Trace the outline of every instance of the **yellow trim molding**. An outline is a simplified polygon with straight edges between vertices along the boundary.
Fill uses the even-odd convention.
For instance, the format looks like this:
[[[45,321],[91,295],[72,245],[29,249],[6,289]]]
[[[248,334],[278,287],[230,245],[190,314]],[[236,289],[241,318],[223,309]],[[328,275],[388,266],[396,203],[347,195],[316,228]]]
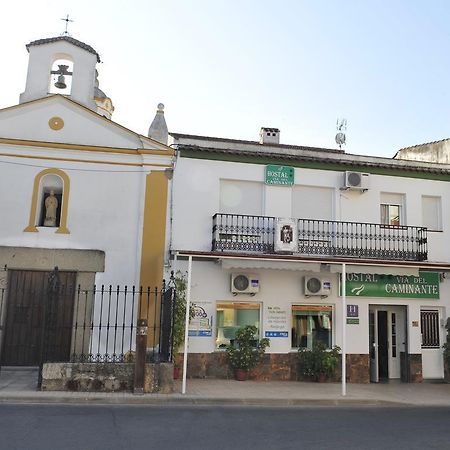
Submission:
[[[95,152],[120,153],[121,154],[144,154],[166,156],[174,156],[176,151],[169,147],[168,150],[157,150],[137,148],[136,149],[122,148],[106,147],[85,145],[65,143],[59,143],[39,141],[25,140],[20,139],[0,138],[0,144],[4,144],[22,146],[63,149],[72,150],[77,150]]]
[[[161,287],[163,272],[165,245],[168,186],[168,179],[163,171],[149,173],[146,177],[146,185],[142,242],[140,281],[140,285],[145,288],[149,287],[152,289]]]
[[[38,232],[37,223],[37,216],[39,193],[40,186],[42,178],[49,174],[53,174],[59,176],[63,182],[63,187],[61,211],[60,224],[55,233],[64,234],[71,234],[67,227],[68,205],[70,186],[70,179],[66,173],[59,169],[54,168],[50,168],[42,171],[37,174],[34,180],[33,191],[32,195],[29,222],[28,226],[24,230],[24,232]]]
[[[19,158],[25,158],[43,160],[59,161],[74,162],[79,162],[93,164],[121,165],[126,166],[132,166],[137,167],[148,166],[170,168],[173,166],[169,164],[145,163],[137,163],[115,162],[111,161],[91,160],[75,159],[65,158],[49,157],[43,156],[25,155],[5,153],[0,153],[0,156]],[[68,167],[67,170],[71,170]]]

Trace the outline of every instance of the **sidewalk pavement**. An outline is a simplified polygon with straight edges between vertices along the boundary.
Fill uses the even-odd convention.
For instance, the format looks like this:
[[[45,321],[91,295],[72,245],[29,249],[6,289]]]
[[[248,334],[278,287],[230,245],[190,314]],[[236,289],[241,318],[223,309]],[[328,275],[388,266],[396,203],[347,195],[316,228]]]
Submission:
[[[187,379],[187,394],[181,394],[181,382],[176,382],[174,394],[152,394],[136,395],[128,393],[42,392],[36,390],[38,370],[14,370],[2,368],[0,374],[0,403],[44,403],[148,405],[208,405],[287,406],[348,406],[353,405],[392,406],[450,406],[450,385],[442,382],[426,382],[419,384],[408,384],[397,381],[375,384],[347,384],[347,396],[341,396],[341,383],[312,383],[289,381],[270,382],[252,381],[241,382],[233,380],[201,379]]]

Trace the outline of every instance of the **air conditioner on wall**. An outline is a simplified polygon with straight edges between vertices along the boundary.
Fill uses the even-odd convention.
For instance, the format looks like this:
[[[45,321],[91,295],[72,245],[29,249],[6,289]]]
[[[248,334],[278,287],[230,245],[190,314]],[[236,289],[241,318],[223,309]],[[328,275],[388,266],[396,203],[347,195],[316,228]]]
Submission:
[[[306,276],[304,280],[304,292],[306,296],[327,296],[331,294],[331,280],[327,279],[317,276]]]
[[[358,172],[346,171],[344,174],[344,185],[343,189],[350,189],[364,191],[369,189],[370,183],[369,184],[370,177],[370,173],[364,173]]]
[[[236,295],[237,294],[251,294],[253,295],[259,292],[259,277],[254,274],[231,274],[231,292]]]

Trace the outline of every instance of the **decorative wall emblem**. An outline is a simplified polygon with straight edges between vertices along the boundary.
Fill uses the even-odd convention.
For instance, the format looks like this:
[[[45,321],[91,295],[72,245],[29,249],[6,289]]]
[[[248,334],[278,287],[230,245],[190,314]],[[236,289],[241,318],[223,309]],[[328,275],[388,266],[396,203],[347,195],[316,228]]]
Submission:
[[[63,128],[64,126],[64,122],[62,118],[58,117],[55,116],[55,117],[50,118],[48,122],[50,128],[53,130],[57,131]]]

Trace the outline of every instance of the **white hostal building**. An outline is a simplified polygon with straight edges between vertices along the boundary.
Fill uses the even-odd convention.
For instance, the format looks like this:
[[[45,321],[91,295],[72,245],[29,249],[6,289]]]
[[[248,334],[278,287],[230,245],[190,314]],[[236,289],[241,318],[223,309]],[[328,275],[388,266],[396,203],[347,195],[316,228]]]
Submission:
[[[450,290],[449,225],[450,165],[352,155],[340,150],[312,148],[279,144],[279,129],[263,128],[258,142],[170,133],[178,154],[173,178],[171,248],[174,269],[185,273],[191,258],[191,301],[195,303],[196,317],[191,321],[189,333],[188,377],[230,377],[224,349],[233,340],[237,328],[255,324],[261,337],[271,338],[264,363],[252,375],[259,379],[297,379],[296,353],[299,347],[312,348],[315,342],[322,341],[329,347],[342,345],[344,322],[346,335],[347,379],[351,382],[375,382],[392,379],[413,382],[444,377],[442,347],[446,337],[445,322],[449,314]],[[343,264],[346,268],[346,309],[342,307],[340,280]]]

